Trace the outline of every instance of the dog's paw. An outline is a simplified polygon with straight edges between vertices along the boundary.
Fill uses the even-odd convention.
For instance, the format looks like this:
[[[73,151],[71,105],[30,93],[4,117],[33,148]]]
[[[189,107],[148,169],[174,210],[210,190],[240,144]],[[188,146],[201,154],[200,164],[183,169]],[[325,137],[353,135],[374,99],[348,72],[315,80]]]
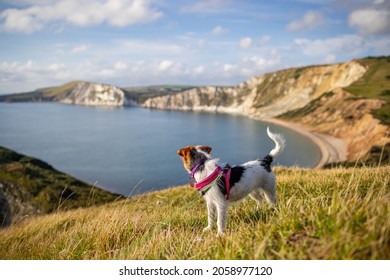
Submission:
[[[207,232],[211,231],[212,228],[209,226],[208,226],[202,230],[204,231],[202,232]]]
[[[224,237],[224,232],[218,232],[217,235],[217,237]]]

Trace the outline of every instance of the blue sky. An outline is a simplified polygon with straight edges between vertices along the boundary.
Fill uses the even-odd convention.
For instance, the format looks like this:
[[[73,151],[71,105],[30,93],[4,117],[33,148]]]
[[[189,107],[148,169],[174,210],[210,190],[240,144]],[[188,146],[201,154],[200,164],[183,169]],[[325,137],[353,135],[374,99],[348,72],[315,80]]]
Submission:
[[[290,67],[318,64],[342,62],[357,58],[390,54],[390,1],[386,0],[225,0],[186,0],[180,1],[158,0],[0,0],[0,93],[11,93],[28,91],[43,87],[59,85],[74,80],[83,80],[127,86],[166,84],[213,85],[234,85],[260,74]]]

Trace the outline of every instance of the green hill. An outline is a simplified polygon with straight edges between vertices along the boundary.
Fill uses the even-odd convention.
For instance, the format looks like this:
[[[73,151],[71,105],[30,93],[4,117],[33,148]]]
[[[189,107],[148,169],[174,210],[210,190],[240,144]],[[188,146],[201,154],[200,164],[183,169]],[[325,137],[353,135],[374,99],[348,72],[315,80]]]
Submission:
[[[205,202],[195,190],[186,186],[142,195],[104,205],[41,216],[25,220],[9,228],[0,231],[0,259],[390,259],[390,253],[390,166],[383,167],[347,169],[339,168],[328,170],[311,170],[292,168],[275,170],[277,177],[278,204],[275,210],[264,204],[257,212],[255,203],[249,200],[233,205],[229,210],[226,235],[221,238],[216,236],[216,230],[205,233],[201,232],[208,222]]]
[[[49,102],[58,101],[72,91],[76,85],[80,81],[73,81],[57,87],[51,87],[39,89],[29,92],[14,94],[4,95],[0,95],[0,102]]]
[[[17,153],[4,147],[0,147],[0,197],[3,201],[0,210],[0,225],[9,225],[11,221],[16,222],[28,216],[72,209],[110,202],[122,197],[119,195],[113,194],[91,185],[76,179],[64,173],[58,171],[48,164],[40,160]],[[4,207],[7,203],[8,207]]]

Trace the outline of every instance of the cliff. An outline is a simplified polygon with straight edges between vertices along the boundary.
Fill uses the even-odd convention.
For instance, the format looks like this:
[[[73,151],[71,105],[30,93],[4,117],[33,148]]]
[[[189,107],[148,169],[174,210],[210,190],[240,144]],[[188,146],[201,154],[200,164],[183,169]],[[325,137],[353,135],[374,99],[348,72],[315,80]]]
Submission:
[[[36,91],[24,93],[0,96],[0,101],[5,102],[39,102],[43,101],[48,102],[59,102],[69,104],[93,106],[118,106],[135,105],[136,102],[126,96],[125,91],[115,86],[97,83],[81,81],[74,81],[57,87],[53,87],[35,90]]]
[[[265,120],[273,118],[280,118],[300,124],[311,131],[323,133],[344,141],[348,151],[347,160],[352,161],[356,160],[367,154],[375,146],[382,146],[389,142],[388,134],[389,130],[388,119],[384,112],[390,102],[388,95],[390,88],[390,63],[388,57],[381,58],[357,60],[338,64],[287,69],[259,76],[233,87],[206,87],[196,88],[179,93],[147,99],[142,105],[147,108],[200,111],[238,114],[257,119]],[[377,112],[382,112],[379,118]],[[354,89],[348,93],[349,88]],[[362,90],[356,94],[357,89]]]
[[[294,68],[266,74],[251,79],[235,87],[201,87],[175,94],[159,97],[147,99],[142,105],[147,108],[185,110],[214,112],[233,113],[240,114],[254,118],[265,119],[271,118],[282,114],[288,111],[303,107],[322,94],[340,87],[346,87],[363,76],[366,70],[364,66],[354,61],[347,63],[323,66],[300,68]]]
[[[128,101],[125,97],[124,91],[114,86],[95,83],[82,82],[78,82],[72,90],[65,96],[57,101],[64,103],[80,105],[97,106],[122,106],[127,105]]]

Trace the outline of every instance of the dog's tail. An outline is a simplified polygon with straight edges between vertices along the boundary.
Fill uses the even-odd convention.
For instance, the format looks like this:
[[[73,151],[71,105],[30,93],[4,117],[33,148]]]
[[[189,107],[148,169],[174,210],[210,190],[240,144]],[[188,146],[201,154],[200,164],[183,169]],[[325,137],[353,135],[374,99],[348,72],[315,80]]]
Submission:
[[[273,158],[274,158],[280,154],[283,150],[285,146],[285,140],[280,134],[272,133],[269,129],[269,127],[267,127],[267,133],[270,138],[275,142],[275,147],[274,149],[270,151],[269,156],[270,156]]]
[[[283,150],[285,146],[285,141],[283,137],[279,134],[274,133],[270,132],[269,127],[267,127],[267,133],[270,138],[275,142],[275,148],[267,155],[261,160],[258,161],[260,161],[260,165],[263,166],[266,171],[271,172],[271,165],[275,157],[280,154]]]

